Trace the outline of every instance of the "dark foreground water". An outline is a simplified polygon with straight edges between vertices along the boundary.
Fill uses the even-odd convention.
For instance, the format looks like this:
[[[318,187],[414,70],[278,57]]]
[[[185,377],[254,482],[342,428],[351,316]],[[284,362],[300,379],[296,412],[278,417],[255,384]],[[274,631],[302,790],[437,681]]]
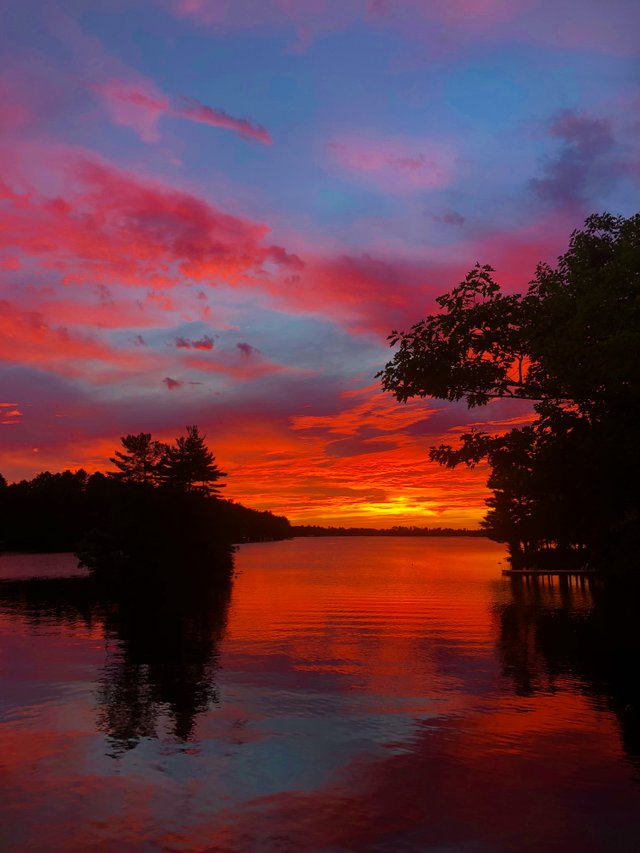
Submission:
[[[586,585],[513,582],[500,578],[501,547],[480,539],[306,539],[241,547],[234,585],[185,609],[172,602],[128,608],[96,601],[82,578],[0,583],[0,849],[8,850],[434,851],[640,851],[637,605],[630,595],[621,601]],[[75,566],[69,555],[20,557],[0,556],[0,577],[63,574]]]

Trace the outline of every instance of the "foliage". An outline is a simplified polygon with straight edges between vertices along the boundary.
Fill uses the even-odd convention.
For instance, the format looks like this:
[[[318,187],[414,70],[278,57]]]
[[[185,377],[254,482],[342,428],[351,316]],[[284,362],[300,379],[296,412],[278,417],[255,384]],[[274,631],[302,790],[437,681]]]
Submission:
[[[154,584],[193,581],[227,564],[225,558],[231,554],[232,542],[216,514],[215,504],[198,493],[184,493],[169,489],[155,489],[136,484],[129,484],[120,490],[118,498],[103,517],[80,541],[75,553],[95,577],[133,586],[144,585],[153,579]]]
[[[588,217],[584,231],[573,233],[568,252],[560,258],[557,270],[540,263],[526,294],[503,294],[489,266],[477,265],[455,289],[436,300],[442,311],[415,324],[408,333],[391,332],[390,343],[401,346],[381,374],[383,387],[401,400],[429,396],[452,401],[464,399],[470,408],[497,398],[527,399],[555,406],[574,405],[580,413],[596,416],[614,403],[628,405],[630,393],[637,403],[638,387],[637,364],[629,363],[629,356],[640,354],[640,280],[640,214],[627,219],[606,214]]]
[[[124,452],[118,450],[110,460],[119,470],[110,475],[125,482],[167,486],[187,492],[196,491],[204,494],[217,495],[222,485],[218,481],[227,475],[217,467],[213,453],[206,447],[205,436],[200,435],[197,425],[186,426],[186,434],[177,438],[172,446],[152,439],[151,433],[142,433],[121,437]]]
[[[233,545],[241,542],[283,539],[292,536],[288,520],[268,512],[259,512],[219,497],[217,481],[225,475],[220,471],[197,428],[193,425],[172,449],[154,440],[150,434],[127,435],[121,439],[123,449],[111,459],[119,470],[107,476],[99,472],[89,476],[85,471],[43,472],[32,479],[0,487],[0,548],[15,550],[59,551],[74,550],[94,575],[134,582],[136,578],[195,578],[202,568],[226,565]]]
[[[74,472],[66,471],[56,473],[42,472],[31,480],[10,484],[0,490],[0,546],[12,550],[56,551],[67,550],[70,544],[76,542],[92,521],[93,481],[83,469]]]
[[[111,475],[126,482],[145,483],[156,483],[158,467],[166,450],[165,446],[157,441],[153,441],[150,433],[140,433],[136,435],[130,434],[121,438],[121,442],[126,452],[116,451],[114,457],[109,459],[119,470]]]
[[[163,446],[163,454],[158,466],[158,476],[161,482],[188,492],[198,492],[215,496],[223,485],[217,482],[222,478],[228,476],[217,467],[213,453],[206,447],[205,440],[206,436],[201,436],[196,425],[186,426],[186,435],[177,438],[174,446]]]
[[[492,537],[510,544],[513,556],[525,559],[550,547],[578,554],[597,562],[623,564],[637,544],[640,507],[635,487],[640,470],[640,456],[634,419],[640,408],[640,214],[627,219],[606,214],[588,217],[583,230],[574,233],[556,268],[540,263],[525,294],[504,294],[494,280],[491,267],[477,265],[459,286],[437,300],[441,311],[422,320],[405,333],[393,332],[389,340],[400,348],[381,373],[383,387],[401,401],[428,396],[453,401],[464,400],[470,409],[498,398],[529,400],[533,402],[531,423],[499,437],[474,430],[464,435],[458,448],[445,445],[431,449],[431,458],[450,467],[488,460],[491,467],[489,511],[483,526]]]

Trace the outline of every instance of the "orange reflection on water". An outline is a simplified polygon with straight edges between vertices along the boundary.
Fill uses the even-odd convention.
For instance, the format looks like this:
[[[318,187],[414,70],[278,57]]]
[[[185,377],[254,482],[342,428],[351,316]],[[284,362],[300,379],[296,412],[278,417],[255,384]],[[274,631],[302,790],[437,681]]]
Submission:
[[[0,630],[5,650],[0,738],[7,795],[0,804],[0,814],[13,847],[105,848],[249,851],[258,850],[604,850],[636,851],[640,788],[633,774],[640,754],[633,677],[624,675],[624,636],[619,625],[615,658],[608,658],[610,601],[587,585],[513,582],[500,576],[503,548],[482,539],[371,538],[300,540],[242,546],[232,596],[184,621],[98,606],[70,592],[51,608],[43,597],[5,594],[0,604]],[[616,603],[613,613],[620,623],[625,613]]]

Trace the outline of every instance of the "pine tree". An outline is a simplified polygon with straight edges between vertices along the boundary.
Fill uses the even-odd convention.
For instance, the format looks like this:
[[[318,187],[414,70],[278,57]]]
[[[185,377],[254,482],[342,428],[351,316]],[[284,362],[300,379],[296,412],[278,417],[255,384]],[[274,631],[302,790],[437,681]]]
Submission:
[[[151,438],[151,434],[147,433],[120,437],[125,452],[116,451],[115,456],[109,459],[119,470],[110,475],[126,482],[153,484],[157,484],[158,467],[165,450],[165,446]]]
[[[216,482],[227,475],[219,469],[215,461],[215,457],[205,444],[205,436],[200,435],[197,425],[186,426],[186,435],[177,438],[175,446],[164,447],[164,456],[160,469],[162,481],[168,485],[176,487],[189,492],[198,492],[213,496],[217,495],[224,484]]]

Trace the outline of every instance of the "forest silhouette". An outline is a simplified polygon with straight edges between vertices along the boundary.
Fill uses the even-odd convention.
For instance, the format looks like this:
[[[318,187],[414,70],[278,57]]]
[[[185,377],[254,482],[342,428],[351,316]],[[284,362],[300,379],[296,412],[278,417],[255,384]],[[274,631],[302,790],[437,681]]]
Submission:
[[[10,485],[0,480],[0,543],[6,550],[73,551],[97,580],[125,585],[197,582],[218,575],[227,576],[235,543],[283,539],[292,536],[287,518],[251,509],[220,497],[220,480],[227,475],[220,470],[197,427],[190,425],[172,446],[153,440],[150,433],[122,436],[121,448],[111,460],[117,470],[107,474],[95,473],[90,476],[84,471],[43,472],[32,479]]]
[[[640,541],[640,501],[637,485],[640,474],[640,444],[637,438],[637,414],[640,410],[640,214],[627,218],[604,214],[589,216],[583,229],[573,233],[568,247],[555,268],[541,262],[525,293],[505,293],[494,279],[492,267],[478,264],[454,290],[436,299],[440,310],[415,324],[408,332],[391,332],[390,343],[400,347],[381,373],[383,388],[402,402],[417,397],[430,397],[479,407],[501,398],[532,403],[531,419],[503,435],[473,430],[462,435],[459,446],[431,447],[431,458],[448,467],[490,463],[488,511],[482,525],[489,537],[508,544],[513,568],[596,568],[610,574],[637,570]]]

